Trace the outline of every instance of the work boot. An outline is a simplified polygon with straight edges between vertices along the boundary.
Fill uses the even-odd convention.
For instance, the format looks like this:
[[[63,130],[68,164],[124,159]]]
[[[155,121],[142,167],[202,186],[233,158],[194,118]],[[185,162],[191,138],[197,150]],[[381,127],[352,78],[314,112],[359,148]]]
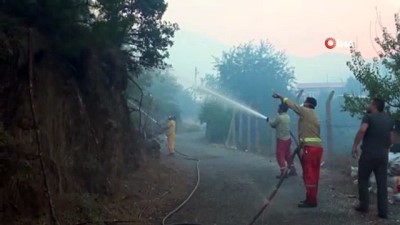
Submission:
[[[369,210],[367,209],[369,208],[363,207],[360,205],[358,205],[354,207],[355,210],[362,213],[368,213]]]
[[[306,202],[298,204],[298,207],[301,208],[316,208],[317,206],[317,204],[312,204]]]
[[[379,218],[384,219],[388,219],[388,218],[387,214],[383,214],[379,213],[378,216]]]
[[[297,173],[295,169],[294,169],[290,170],[290,171],[288,175],[289,176],[297,176]]]

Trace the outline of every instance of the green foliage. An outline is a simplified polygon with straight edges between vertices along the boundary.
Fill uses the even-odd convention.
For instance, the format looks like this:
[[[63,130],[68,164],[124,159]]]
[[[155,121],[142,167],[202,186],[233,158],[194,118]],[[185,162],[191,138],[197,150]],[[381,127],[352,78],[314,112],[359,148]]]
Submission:
[[[223,53],[222,58],[216,59],[215,68],[217,72],[217,76],[207,75],[202,80],[202,84],[210,88],[244,103],[266,115],[272,115],[276,114],[276,110],[275,105],[271,96],[274,91],[289,95],[294,81],[293,68],[289,67],[286,56],[283,52],[276,51],[270,43],[262,41],[259,44],[247,43],[234,47],[228,51]],[[201,117],[203,122],[207,123],[208,132],[214,132],[219,138],[227,135],[229,128],[224,125],[229,122],[230,115],[226,115],[226,112],[215,103],[206,103],[203,108]],[[265,136],[267,131],[265,126],[261,126],[262,133],[259,135]],[[209,111],[211,115],[203,115]],[[218,107],[214,110],[210,110],[214,107]],[[254,123],[252,129],[255,130]],[[215,129],[218,131],[209,131]]]
[[[214,100],[207,100],[202,106],[200,110],[199,119],[202,124],[206,123],[206,139],[210,142],[215,142],[217,143],[225,141],[226,136],[229,129],[230,122],[232,114],[232,111],[228,109],[223,105],[219,102]]]
[[[287,59],[283,52],[276,51],[270,43],[262,41],[258,44],[246,43],[233,48],[229,52],[224,52],[222,58],[216,59],[216,63],[215,67],[218,72],[217,80],[219,85],[223,90],[233,94],[235,98],[247,103],[261,104],[265,104],[266,100],[271,100],[270,95],[275,91],[282,92],[286,92],[292,87],[294,79],[293,73],[293,69],[287,65]]]
[[[395,23],[397,32],[396,36],[392,36],[385,27],[382,29],[383,37],[374,39],[381,49],[378,53],[379,57],[374,58],[372,62],[367,62],[362,56],[360,52],[353,49],[351,50],[352,56],[352,60],[347,64],[357,80],[361,83],[365,91],[368,92],[368,98],[358,96],[350,95],[345,96],[344,110],[350,112],[352,116],[356,115],[361,116],[365,111],[367,102],[372,98],[377,97],[384,99],[387,104],[387,111],[392,114],[395,118],[400,119],[400,34],[400,19],[398,14],[395,15]]]
[[[143,68],[162,67],[166,66],[163,61],[168,55],[167,48],[172,45],[171,39],[178,28],[176,24],[172,24],[161,20],[167,6],[164,0],[99,0],[95,1],[81,0],[5,0],[0,3],[0,11],[22,19],[30,26],[35,27],[50,37],[51,43],[57,53],[70,59],[77,59],[82,50],[91,46],[99,50],[106,50],[112,48],[120,49],[126,54],[125,65],[127,69],[136,72]]]
[[[146,70],[137,79],[138,83],[144,88],[144,95],[143,107],[145,111],[149,113],[158,120],[165,120],[170,115],[175,115],[178,121],[182,119],[182,116],[189,117],[193,116],[195,114],[197,117],[197,109],[198,107],[194,99],[193,91],[190,88],[186,89],[178,83],[177,78],[167,70]],[[138,96],[139,92],[132,86],[129,90],[129,95],[133,97]]]
[[[166,119],[170,115],[175,115],[178,121],[181,119],[180,113],[181,113],[180,107],[177,98],[177,94],[183,91],[183,87],[178,84],[176,77],[171,74],[167,72],[161,72],[158,74],[153,75],[151,82],[151,86],[146,89],[147,93],[151,94],[152,104],[152,112],[155,117],[161,119]]]

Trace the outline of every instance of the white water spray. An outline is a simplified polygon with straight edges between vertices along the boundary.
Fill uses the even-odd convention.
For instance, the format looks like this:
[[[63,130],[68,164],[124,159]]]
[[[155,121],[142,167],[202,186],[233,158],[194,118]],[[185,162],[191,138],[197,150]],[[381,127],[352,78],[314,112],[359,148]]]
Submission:
[[[142,113],[147,117],[153,122],[157,124],[158,124],[158,121],[154,119],[154,118],[149,115],[138,106],[136,104],[129,100],[129,103],[135,107],[136,109],[141,111],[141,113]]]
[[[207,88],[202,86],[198,86],[198,88],[208,93],[213,95],[213,96],[217,97],[227,103],[228,103],[238,109],[240,109],[259,118],[263,119],[267,119],[267,116],[264,115],[258,112],[243,104],[241,104],[220,94]]]

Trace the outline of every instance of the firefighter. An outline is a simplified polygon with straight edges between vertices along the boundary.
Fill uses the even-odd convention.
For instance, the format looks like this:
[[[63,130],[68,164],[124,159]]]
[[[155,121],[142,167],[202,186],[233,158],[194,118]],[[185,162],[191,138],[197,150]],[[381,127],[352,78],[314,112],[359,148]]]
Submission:
[[[287,177],[288,176],[295,176],[297,175],[295,167],[293,162],[289,166],[291,155],[291,145],[292,141],[290,135],[290,117],[287,112],[289,107],[285,104],[280,104],[278,108],[278,116],[270,121],[268,117],[267,120],[272,128],[276,129],[276,157],[281,173],[276,178],[280,179],[283,176]],[[286,171],[286,168],[290,168],[289,173],[285,175]]]
[[[315,110],[317,103],[317,99],[308,96],[301,107],[287,98],[279,94],[275,93],[272,98],[278,98],[299,116],[298,127],[298,133],[300,144],[300,148],[301,162],[303,170],[303,178],[306,189],[306,200],[302,201],[298,205],[299,208],[313,208],[317,207],[317,200],[318,188],[320,173],[321,160],[323,152],[322,143],[320,136],[320,122]]]
[[[176,135],[175,133],[176,129],[176,125],[175,118],[174,116],[170,116],[168,117],[167,130],[167,136],[168,150],[170,155],[174,155],[175,151],[175,143]]]

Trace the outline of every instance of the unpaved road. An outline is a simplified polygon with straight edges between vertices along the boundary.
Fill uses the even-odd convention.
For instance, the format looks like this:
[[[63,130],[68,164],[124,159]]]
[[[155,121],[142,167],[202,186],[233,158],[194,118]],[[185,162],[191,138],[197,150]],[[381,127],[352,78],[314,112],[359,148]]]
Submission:
[[[274,159],[247,153],[209,145],[201,140],[201,134],[197,133],[178,135],[177,142],[177,150],[200,159],[201,181],[199,188],[191,200],[177,213],[168,220],[167,224],[188,222],[206,225],[245,225],[250,222],[278,181],[275,177],[278,173],[278,168]],[[353,224],[357,225],[366,224],[400,224],[400,205],[390,206],[391,211],[389,220],[381,220],[376,217],[376,208],[375,200],[371,205],[370,214],[364,215],[354,212],[352,205],[356,199],[348,196],[354,195],[355,191],[348,173],[349,168],[323,169],[321,176],[318,208],[308,209],[297,209],[297,203],[305,198],[305,193],[301,177],[301,168],[297,165],[300,176],[290,178],[285,181],[269,207],[256,223],[258,225],[292,224],[290,225]],[[195,183],[195,162],[182,159],[178,156],[168,157],[163,156],[163,163],[172,167],[178,167],[188,172],[184,175],[193,179],[193,187]],[[165,148],[162,154],[166,154]]]

